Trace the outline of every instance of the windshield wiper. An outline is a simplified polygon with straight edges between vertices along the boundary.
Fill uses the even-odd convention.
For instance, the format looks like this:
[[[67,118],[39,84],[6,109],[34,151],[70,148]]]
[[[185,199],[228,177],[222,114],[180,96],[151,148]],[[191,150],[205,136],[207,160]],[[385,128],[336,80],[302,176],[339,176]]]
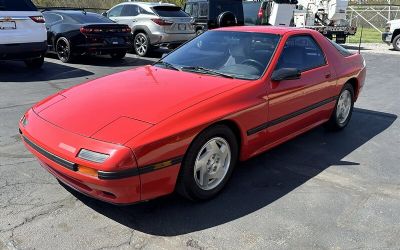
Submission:
[[[197,72],[214,75],[218,76],[222,76],[223,77],[235,79],[236,77],[232,75],[224,73],[214,70],[206,68],[199,66],[184,66],[186,67],[181,67],[181,70],[184,70]]]
[[[178,67],[177,67],[170,63],[163,61],[159,61],[157,62],[153,65],[159,64],[165,66],[167,68],[169,68],[175,70],[180,71],[182,70]]]

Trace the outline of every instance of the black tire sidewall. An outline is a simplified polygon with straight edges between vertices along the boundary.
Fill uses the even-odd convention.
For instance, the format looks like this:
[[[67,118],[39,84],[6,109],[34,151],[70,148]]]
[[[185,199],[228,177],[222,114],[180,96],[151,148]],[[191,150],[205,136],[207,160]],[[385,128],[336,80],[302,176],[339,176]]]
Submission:
[[[397,46],[397,41],[400,40],[400,35],[397,35],[393,40],[393,46],[396,51],[400,51],[400,47]]]
[[[224,125],[217,125],[204,131],[199,135],[198,135],[189,148],[185,156],[181,165],[181,169],[178,182],[179,187],[178,191],[183,195],[192,200],[204,200],[212,198],[220,192],[225,186],[229,179],[238,160],[238,143],[235,135],[230,128]],[[222,182],[216,187],[210,190],[202,190],[197,184],[194,178],[194,165],[198,154],[202,147],[211,139],[216,137],[222,137],[228,142],[231,152],[231,161],[229,169]]]
[[[71,45],[68,39],[64,37],[61,37],[57,39],[56,46],[56,52],[58,57],[62,62],[67,63],[72,61],[72,54]],[[60,56],[57,47],[58,49],[58,44],[61,40],[62,41],[66,43],[66,44],[69,48],[69,53],[68,58],[63,58]]]

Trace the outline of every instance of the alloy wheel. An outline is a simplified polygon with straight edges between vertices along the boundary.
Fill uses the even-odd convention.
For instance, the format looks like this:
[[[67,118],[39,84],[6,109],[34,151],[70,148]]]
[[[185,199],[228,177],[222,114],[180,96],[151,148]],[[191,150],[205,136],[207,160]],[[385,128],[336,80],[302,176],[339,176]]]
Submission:
[[[224,138],[220,137],[213,138],[203,145],[198,154],[195,162],[194,171],[194,178],[198,187],[204,190],[210,190],[216,188],[224,179],[229,170],[232,156],[230,147],[228,142]]]
[[[336,114],[338,122],[341,124],[345,123],[350,114],[351,109],[352,105],[352,96],[349,90],[346,90],[341,93],[341,94],[338,101],[336,110]]]
[[[147,53],[148,45],[147,37],[146,36],[142,34],[138,34],[135,38],[134,44],[135,48],[136,51],[138,55],[143,56]]]

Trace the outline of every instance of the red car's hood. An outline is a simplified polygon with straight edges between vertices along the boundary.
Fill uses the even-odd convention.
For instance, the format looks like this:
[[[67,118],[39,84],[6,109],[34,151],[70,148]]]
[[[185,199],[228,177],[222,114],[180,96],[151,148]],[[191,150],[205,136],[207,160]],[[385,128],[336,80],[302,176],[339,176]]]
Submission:
[[[125,130],[119,126],[125,126],[129,128],[131,138],[151,126],[197,103],[247,82],[243,80],[233,80],[228,78],[216,77],[185,72],[181,72],[149,66],[145,66],[105,77],[74,87],[62,93],[62,96],[58,95],[45,101],[34,107],[35,112],[44,119],[69,131],[90,137],[96,134],[100,129],[114,133],[110,130]],[[121,143],[128,138],[120,139],[121,135],[113,136],[113,139],[109,139],[107,134],[101,133],[104,140]]]

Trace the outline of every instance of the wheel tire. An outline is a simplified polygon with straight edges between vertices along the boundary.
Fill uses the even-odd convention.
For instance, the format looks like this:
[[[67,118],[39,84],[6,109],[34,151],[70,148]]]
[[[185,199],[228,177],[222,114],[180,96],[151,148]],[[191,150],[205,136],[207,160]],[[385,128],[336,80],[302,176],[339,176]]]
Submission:
[[[147,55],[149,53],[150,49],[150,45],[148,36],[144,33],[140,32],[141,33],[137,33],[134,38],[133,46],[136,54],[142,57]]]
[[[177,185],[177,192],[183,196],[191,200],[206,200],[215,196],[223,189],[230,177],[237,162],[238,156],[238,143],[235,135],[230,128],[224,125],[217,125],[204,131],[193,141],[186,154],[182,163]],[[209,189],[204,189],[208,186],[202,188],[197,177],[200,176],[202,169],[207,169],[208,167],[217,175],[215,168],[222,171],[219,179],[214,179],[213,186],[211,184]],[[218,143],[226,143],[230,147],[225,147],[225,151],[228,152],[226,157],[224,163],[219,166],[219,160],[222,155],[218,155],[212,158],[213,152],[204,147],[213,141],[217,143],[215,144],[219,147]],[[205,161],[212,162],[213,166],[205,165],[206,166],[195,171],[195,166],[198,159],[202,154],[202,152],[206,152],[203,155]],[[230,149],[230,159],[229,156],[229,150],[226,149]],[[210,170],[206,172],[210,175]],[[222,149],[219,153],[223,154]],[[221,144],[221,149],[224,144]]]
[[[27,67],[31,69],[37,69],[41,68],[44,63],[44,57],[42,54],[42,56],[38,58],[28,59],[24,61]]]
[[[353,87],[350,83],[346,83],[343,88],[340,94],[336,103],[335,108],[331,116],[329,121],[326,124],[327,129],[331,130],[332,131],[336,131],[344,129],[348,124],[351,118],[353,112],[354,104],[354,91]],[[341,116],[348,105],[350,105],[349,110],[349,112],[344,120]],[[348,98],[347,94],[351,95]],[[347,99],[350,98],[350,100]]]
[[[226,27],[233,26],[237,25],[237,19],[235,15],[231,12],[230,11],[226,11],[222,13],[217,17],[217,23],[218,27]]]
[[[61,37],[57,40],[56,45],[56,52],[58,57],[61,61],[65,63],[69,63],[73,61],[73,56],[70,43],[67,38],[63,37]]]
[[[393,40],[393,46],[396,51],[400,51],[400,35],[397,35]]]
[[[126,55],[127,52],[114,52],[116,53],[112,53],[110,54],[111,58],[118,60],[119,60],[123,59]]]

